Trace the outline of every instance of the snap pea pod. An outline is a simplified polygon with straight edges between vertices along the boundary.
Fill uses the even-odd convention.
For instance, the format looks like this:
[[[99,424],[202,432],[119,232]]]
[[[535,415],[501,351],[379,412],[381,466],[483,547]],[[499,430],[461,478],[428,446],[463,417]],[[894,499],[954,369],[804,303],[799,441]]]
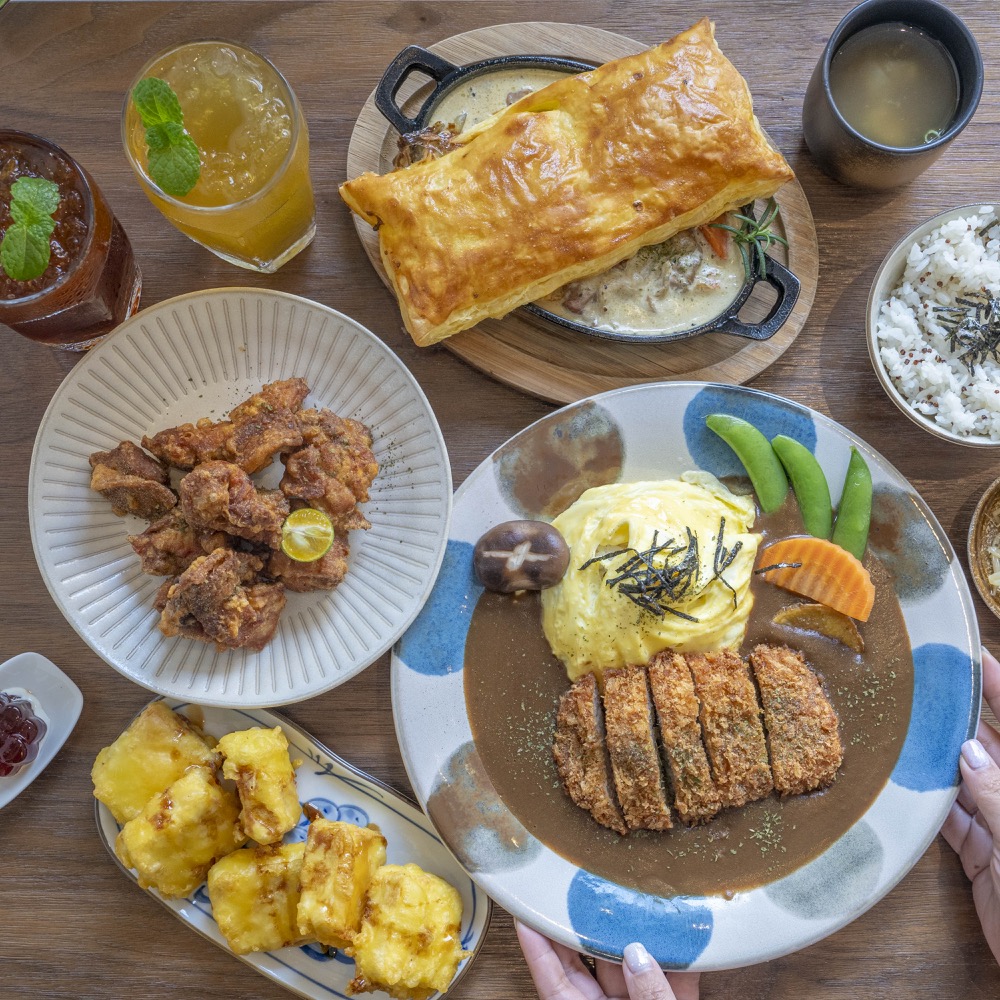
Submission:
[[[870,469],[858,450],[852,446],[850,459],[831,540],[862,561],[866,549],[871,520],[873,489]]]
[[[761,510],[766,514],[778,509],[784,501],[788,490],[788,481],[783,468],[768,440],[757,428],[743,419],[726,414],[711,414],[706,419],[706,425],[729,445],[743,464],[754,488]]]
[[[832,501],[826,477],[820,465],[812,452],[798,441],[783,435],[779,435],[771,440],[772,447],[781,462],[791,482],[806,529],[813,537],[829,539],[833,525]]]

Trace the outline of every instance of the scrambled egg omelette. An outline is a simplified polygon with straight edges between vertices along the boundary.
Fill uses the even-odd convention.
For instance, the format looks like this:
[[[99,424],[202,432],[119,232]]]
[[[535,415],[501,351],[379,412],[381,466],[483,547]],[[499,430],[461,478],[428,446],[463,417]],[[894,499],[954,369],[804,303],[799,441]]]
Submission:
[[[738,497],[707,472],[689,472],[675,480],[605,485],[588,490],[553,522],[571,548],[570,566],[560,584],[542,592],[543,630],[554,653],[563,661],[571,678],[629,664],[641,664],[666,647],[681,651],[708,651],[740,646],[752,605],[750,582],[760,536],[750,532],[756,514],[752,496]]]

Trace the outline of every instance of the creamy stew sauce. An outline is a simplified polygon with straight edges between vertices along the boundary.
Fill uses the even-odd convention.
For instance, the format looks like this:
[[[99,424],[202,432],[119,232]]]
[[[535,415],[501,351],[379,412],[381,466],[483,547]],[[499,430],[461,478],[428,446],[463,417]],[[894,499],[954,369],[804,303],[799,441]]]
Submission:
[[[824,851],[862,816],[888,780],[906,737],[913,692],[913,667],[909,639],[888,570],[869,554],[865,559],[877,591],[870,622],[860,625],[866,651],[861,657],[830,639],[770,623],[778,609],[802,600],[756,578],[753,583],[754,603],[743,655],[759,642],[784,643],[803,651],[809,664],[822,676],[827,694],[839,716],[845,758],[835,783],[825,791],[781,800],[776,795],[738,810],[725,810],[706,826],[690,829],[678,825],[668,833],[636,831],[623,838],[599,826],[564,794],[551,753],[558,700],[569,684],[562,664],[552,655],[542,632],[538,594],[512,597],[485,592],[475,608],[466,646],[464,680],[467,709],[478,754],[499,795],[521,823],[542,843],[582,868],[624,886],[659,895],[726,895],[784,877]],[[772,540],[804,531],[792,493],[782,510],[758,520],[756,529]]]

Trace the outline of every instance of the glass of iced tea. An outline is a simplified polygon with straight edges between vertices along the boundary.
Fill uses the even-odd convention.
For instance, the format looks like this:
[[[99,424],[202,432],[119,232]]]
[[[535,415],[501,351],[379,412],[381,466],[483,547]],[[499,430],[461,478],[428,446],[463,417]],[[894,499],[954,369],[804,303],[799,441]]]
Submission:
[[[13,228],[12,189],[20,178],[40,178],[54,183],[58,189],[58,204],[51,216],[54,224],[49,240],[49,261],[42,274],[29,280],[15,280],[0,266],[0,323],[35,341],[60,348],[81,351],[94,346],[138,308],[142,279],[126,234],[91,176],[59,146],[39,136],[8,129],[0,129],[0,237]]]
[[[244,46],[222,41],[198,41],[177,46],[151,59],[138,73],[126,97],[122,118],[122,137],[127,156],[150,201],[183,233],[229,262],[265,273],[273,272],[311,243],[315,232],[315,208],[308,167],[308,128],[294,92],[279,71],[265,58]],[[183,195],[169,193],[152,176],[146,128],[134,97],[135,85],[150,78],[165,81],[176,96],[183,114],[183,127],[197,147],[201,171],[194,186]]]

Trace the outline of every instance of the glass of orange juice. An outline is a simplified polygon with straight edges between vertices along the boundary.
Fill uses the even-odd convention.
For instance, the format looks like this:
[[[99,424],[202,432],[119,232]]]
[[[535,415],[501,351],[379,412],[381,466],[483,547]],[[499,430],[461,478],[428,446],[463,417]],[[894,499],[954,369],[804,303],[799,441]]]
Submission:
[[[308,167],[308,128],[295,94],[281,73],[264,57],[241,45],[212,39],[178,45],[151,59],[138,73],[125,98],[121,124],[124,149],[145,193],[162,214],[185,234],[229,262],[260,272],[272,273],[311,243],[315,232],[315,207]],[[152,145],[134,96],[136,85],[150,78],[165,81],[176,96],[183,117],[183,129],[195,143],[200,169],[193,187],[184,194],[168,193],[161,176],[150,165]]]

